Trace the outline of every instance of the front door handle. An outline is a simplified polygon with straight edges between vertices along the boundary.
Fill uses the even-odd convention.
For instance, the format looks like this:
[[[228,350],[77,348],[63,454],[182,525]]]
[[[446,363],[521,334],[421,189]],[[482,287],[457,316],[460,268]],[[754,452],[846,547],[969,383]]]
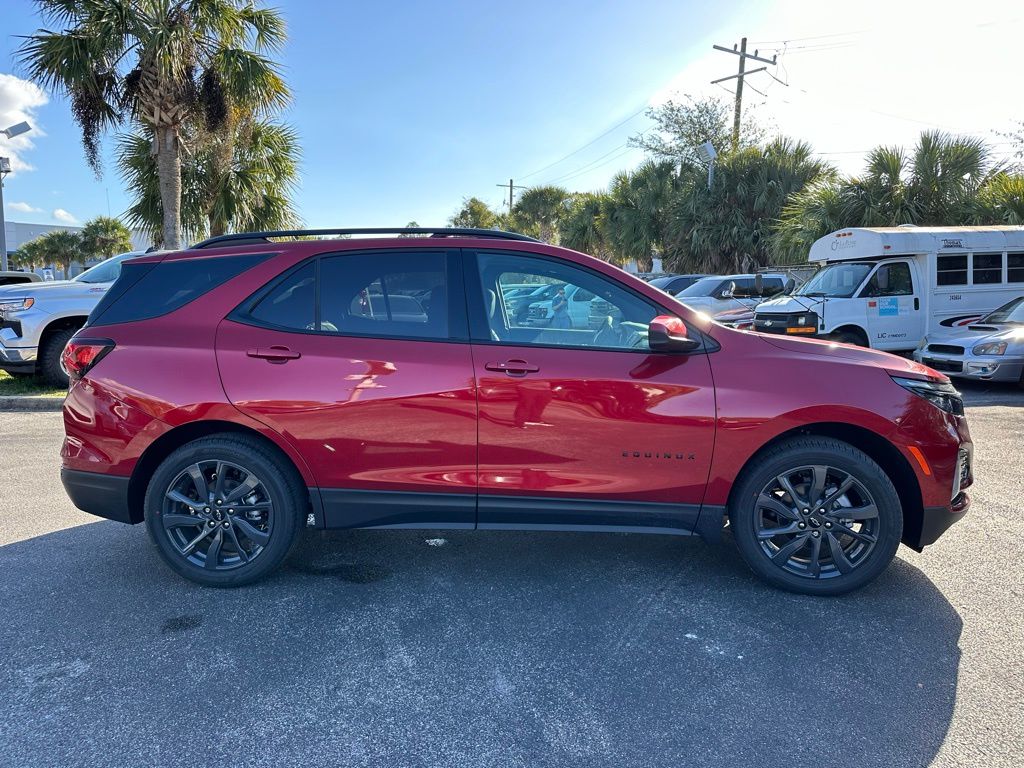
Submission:
[[[539,371],[539,367],[520,359],[513,359],[503,362],[489,362],[485,364],[485,369],[490,371],[499,372],[503,372],[510,376],[524,376],[528,373],[535,373]]]
[[[919,311],[920,307],[920,302],[919,298],[915,297],[914,300],[914,309]]]
[[[274,345],[269,347],[261,347],[247,350],[247,356],[254,358],[265,359],[271,362],[284,362],[301,357],[301,353],[292,350],[285,346],[278,345]]]

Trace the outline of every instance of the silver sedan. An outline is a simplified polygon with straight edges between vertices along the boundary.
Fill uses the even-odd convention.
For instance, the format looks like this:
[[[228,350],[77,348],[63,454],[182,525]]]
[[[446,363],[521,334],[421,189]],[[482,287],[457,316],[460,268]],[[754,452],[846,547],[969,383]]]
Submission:
[[[1024,387],[1024,297],[1018,297],[966,327],[953,329],[947,334],[932,334],[925,338],[914,353],[914,359],[950,376],[979,380],[1017,383]]]

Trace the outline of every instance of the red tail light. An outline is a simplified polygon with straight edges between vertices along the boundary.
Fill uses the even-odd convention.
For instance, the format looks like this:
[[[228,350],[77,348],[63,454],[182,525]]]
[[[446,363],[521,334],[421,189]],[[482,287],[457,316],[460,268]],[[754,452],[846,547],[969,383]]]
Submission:
[[[71,379],[80,379],[100,361],[115,345],[112,340],[104,339],[73,338],[64,349],[61,360],[61,366]]]

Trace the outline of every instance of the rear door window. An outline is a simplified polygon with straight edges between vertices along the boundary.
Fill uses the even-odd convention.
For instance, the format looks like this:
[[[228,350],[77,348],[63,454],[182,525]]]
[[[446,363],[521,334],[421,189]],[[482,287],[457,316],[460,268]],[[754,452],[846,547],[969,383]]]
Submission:
[[[948,254],[937,256],[937,286],[944,286],[967,285],[967,254]]]

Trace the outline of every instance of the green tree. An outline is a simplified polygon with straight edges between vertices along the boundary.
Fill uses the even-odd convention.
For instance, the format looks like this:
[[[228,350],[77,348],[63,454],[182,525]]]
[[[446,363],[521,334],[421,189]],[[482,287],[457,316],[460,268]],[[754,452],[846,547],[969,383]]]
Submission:
[[[38,248],[45,264],[52,264],[62,270],[65,279],[69,278],[71,264],[75,262],[83,263],[86,259],[82,237],[79,232],[64,230],[55,230],[37,237],[34,242],[39,242]]]
[[[448,220],[451,227],[492,229],[498,228],[502,217],[494,211],[483,201],[475,197],[471,197],[463,200],[462,208]]]
[[[560,245],[610,261],[614,260],[612,250],[606,234],[606,223],[604,217],[609,201],[608,196],[604,193],[578,193],[573,195],[568,210],[559,221],[558,227]]]
[[[983,140],[970,137],[957,137],[941,132],[924,132],[912,152],[893,147],[878,147],[869,152],[864,173],[854,178],[831,177],[798,192],[785,207],[773,238],[773,248],[780,258],[803,261],[815,240],[837,229],[848,227],[898,226],[904,224],[951,226],[970,223],[977,213],[976,203],[979,193],[999,174],[991,159],[990,150]]]
[[[772,229],[789,197],[817,179],[826,178],[832,171],[828,165],[815,159],[810,145],[779,137],[763,147],[750,147],[721,155],[716,163],[713,185],[708,190],[706,174],[701,168],[690,172],[673,204],[670,241],[671,249],[669,264],[673,269],[712,272],[744,272],[776,261],[775,255],[770,249]]]
[[[1024,176],[1006,173],[998,173],[979,190],[972,207],[970,223],[981,225],[1024,225]]]
[[[652,265],[652,257],[666,255],[671,222],[670,211],[678,192],[679,180],[672,160],[648,160],[633,171],[623,171],[613,177],[603,207],[603,215],[605,235],[611,250],[619,263],[635,260],[641,271],[649,271]]]
[[[86,259],[105,259],[117,254],[130,251],[132,247],[130,231],[116,218],[99,216],[85,223],[80,234],[83,248]]]
[[[24,243],[23,243],[19,249],[11,255],[10,263],[18,267],[32,271],[39,267],[43,267],[48,263],[47,256],[43,249],[44,244],[39,237]]]
[[[554,243],[558,232],[557,227],[560,220],[567,212],[570,200],[570,193],[561,187],[551,185],[532,187],[524,191],[513,207],[510,218],[512,226],[526,234],[538,237],[545,242]]]
[[[184,135],[190,138],[194,151],[183,159],[180,220],[184,239],[194,240],[235,231],[254,231],[292,228],[300,222],[291,200],[299,174],[299,151],[297,135],[290,127],[265,119],[251,117],[238,120],[233,131],[210,132],[187,126]],[[126,134],[118,137],[117,166],[133,198],[125,217],[133,227],[146,232],[160,243],[163,231],[163,212],[157,164],[150,151],[148,138],[141,134]]]
[[[81,128],[87,161],[99,173],[99,138],[103,131],[133,120],[145,126],[156,160],[163,219],[162,244],[169,248],[179,248],[182,241],[181,221],[183,130],[190,120],[201,120],[213,129],[223,125],[233,104],[260,111],[285,104],[289,93],[274,64],[264,54],[278,48],[285,39],[285,23],[277,11],[259,7],[251,0],[149,0],[130,2],[119,0],[35,0],[45,22],[61,29],[58,33],[44,28],[27,37],[17,53],[32,79],[69,97],[74,118]]]
[[[669,100],[647,111],[647,117],[655,123],[654,128],[631,138],[629,142],[631,146],[639,147],[657,159],[671,160],[682,166],[702,165],[695,152],[697,146],[710,141],[720,154],[731,149],[734,111],[732,103],[716,98],[694,98],[686,94],[679,100]],[[741,147],[755,146],[763,142],[766,136],[766,130],[759,122],[755,111],[747,109],[741,129]]]

